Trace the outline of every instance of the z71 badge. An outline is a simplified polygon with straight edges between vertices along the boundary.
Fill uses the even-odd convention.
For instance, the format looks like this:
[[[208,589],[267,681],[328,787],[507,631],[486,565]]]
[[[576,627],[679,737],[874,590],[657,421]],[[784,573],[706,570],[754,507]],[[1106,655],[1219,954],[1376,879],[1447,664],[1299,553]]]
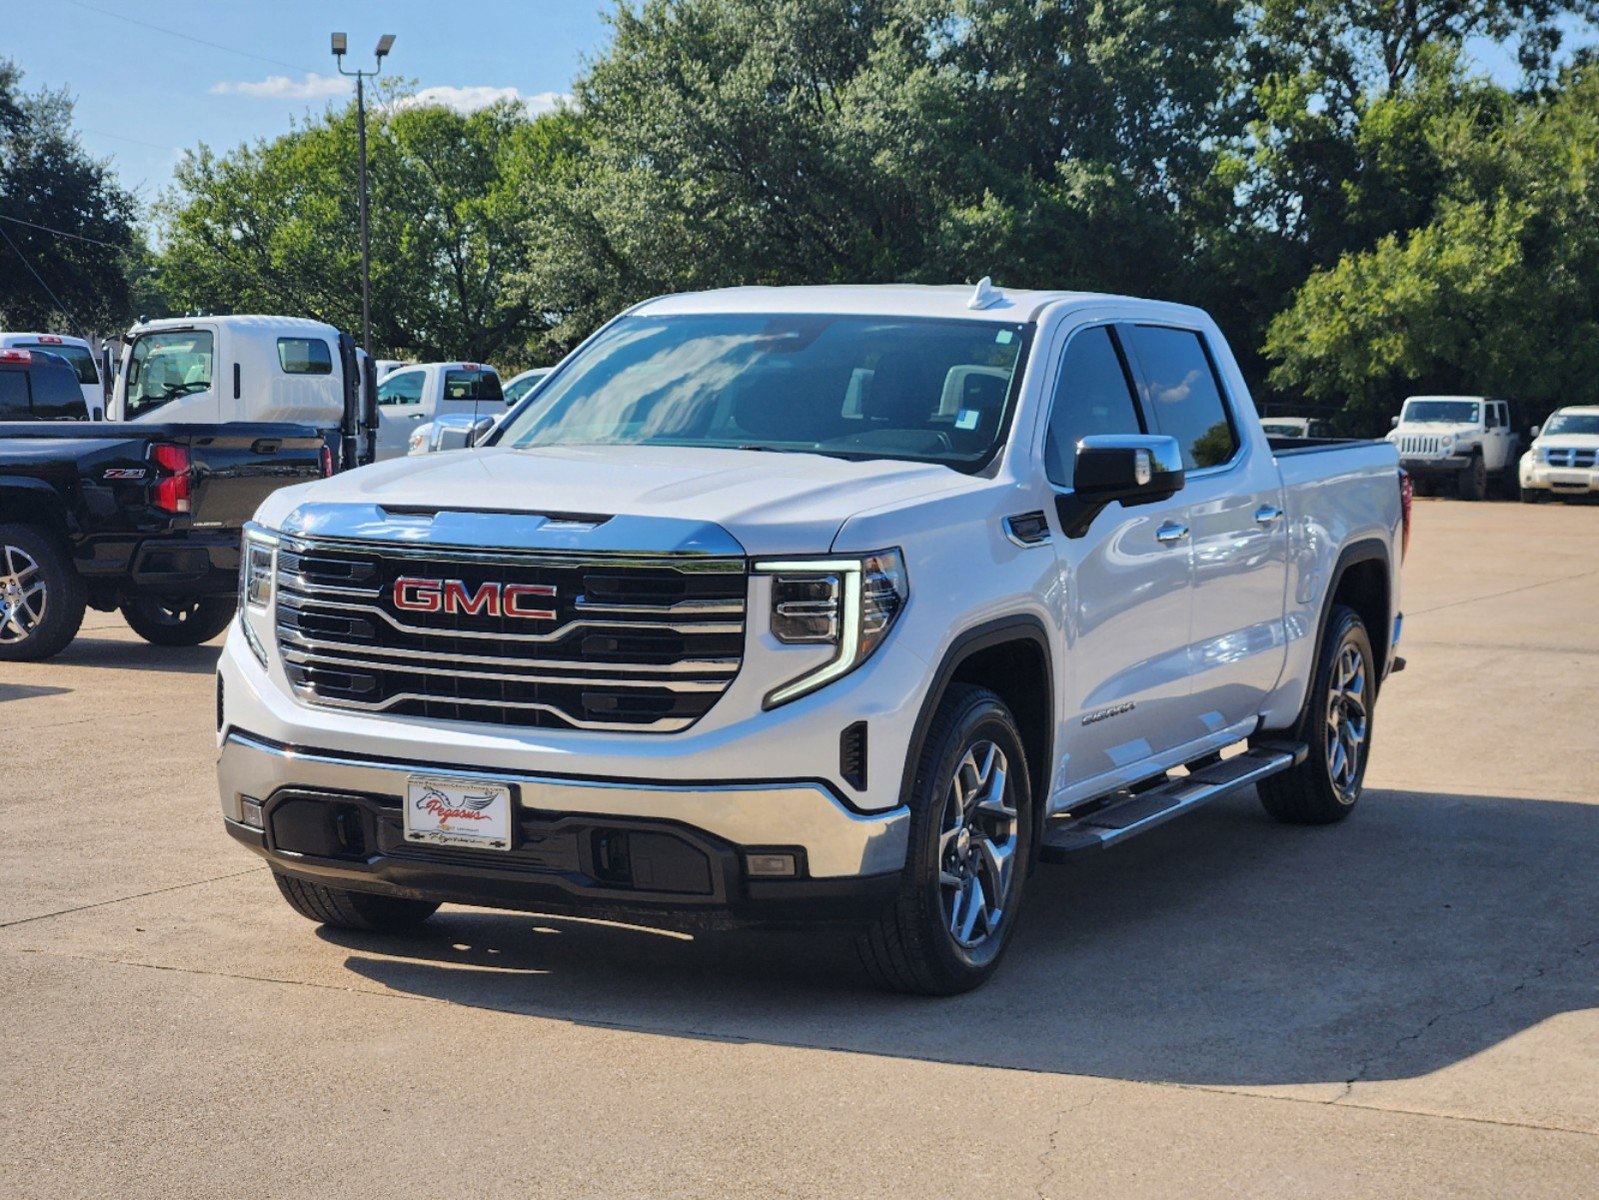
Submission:
[[[106,481],[123,480],[140,480],[145,478],[147,473],[146,468],[108,468],[102,472],[102,479]]]

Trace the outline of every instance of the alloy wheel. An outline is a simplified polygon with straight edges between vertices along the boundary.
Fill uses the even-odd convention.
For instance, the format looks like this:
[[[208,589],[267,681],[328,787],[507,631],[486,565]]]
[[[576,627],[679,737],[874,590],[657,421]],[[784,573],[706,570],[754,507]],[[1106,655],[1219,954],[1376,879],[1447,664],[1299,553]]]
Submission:
[[[0,643],[15,644],[27,640],[38,628],[44,617],[48,598],[43,573],[37,561],[21,548],[7,544],[0,547]]]
[[[993,741],[976,742],[966,750],[951,780],[941,820],[938,853],[940,890],[947,927],[955,944],[971,952],[1000,934],[1013,888],[1018,840],[1017,815],[1006,755]]]
[[[1357,645],[1346,644],[1340,651],[1333,667],[1328,698],[1326,756],[1330,781],[1341,802],[1348,804],[1354,801],[1369,732],[1369,717],[1366,662]]]

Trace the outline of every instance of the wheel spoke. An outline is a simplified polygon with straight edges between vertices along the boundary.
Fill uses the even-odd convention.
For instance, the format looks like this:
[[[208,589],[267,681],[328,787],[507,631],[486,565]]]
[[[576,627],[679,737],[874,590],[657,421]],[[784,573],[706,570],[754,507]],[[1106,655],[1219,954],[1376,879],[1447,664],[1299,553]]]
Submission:
[[[967,904],[958,937],[964,943],[970,944],[978,916],[982,914],[987,902],[981,882],[976,876],[971,876],[971,889],[967,892]]]

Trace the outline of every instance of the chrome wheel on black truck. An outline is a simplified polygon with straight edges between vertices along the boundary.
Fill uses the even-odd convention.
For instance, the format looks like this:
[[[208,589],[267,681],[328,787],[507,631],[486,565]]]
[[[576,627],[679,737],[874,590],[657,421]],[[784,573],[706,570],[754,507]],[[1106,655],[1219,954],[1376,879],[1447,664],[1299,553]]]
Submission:
[[[955,994],[979,986],[995,969],[1014,930],[1033,842],[1032,798],[1021,738],[1011,713],[997,695],[987,689],[955,684],[943,698],[928,731],[912,788],[910,844],[901,890],[892,909],[859,937],[859,949],[867,969],[881,984],[894,990],[926,994]]]
[[[71,642],[81,624],[86,603],[84,586],[64,549],[42,532],[30,526],[0,525],[0,661],[39,661],[51,657]]]

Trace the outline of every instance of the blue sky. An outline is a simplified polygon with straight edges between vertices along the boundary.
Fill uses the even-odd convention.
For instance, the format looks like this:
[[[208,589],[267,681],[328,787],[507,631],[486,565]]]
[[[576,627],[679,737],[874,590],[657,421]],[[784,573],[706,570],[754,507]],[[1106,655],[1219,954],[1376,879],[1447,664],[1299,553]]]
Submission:
[[[349,67],[368,66],[379,34],[394,33],[397,39],[384,71],[413,79],[421,89],[438,88],[442,97],[469,104],[495,90],[512,88],[536,105],[568,91],[585,58],[608,40],[607,0],[392,0],[382,3],[339,0],[165,0],[160,4],[112,0],[9,0],[1,22],[0,53],[18,61],[26,90],[66,85],[77,97],[76,119],[82,143],[93,155],[112,159],[123,180],[147,202],[164,190],[182,150],[204,142],[221,149],[286,131],[292,118],[323,109],[339,82],[328,39],[335,29],[349,34]],[[200,45],[149,26],[216,44]]]
[[[287,130],[292,119],[322,109],[349,86],[336,75],[328,34],[337,29],[349,34],[350,66],[366,65],[381,32],[398,37],[384,72],[413,79],[421,90],[464,106],[512,89],[536,108],[569,91],[572,79],[607,40],[610,0],[258,0],[165,0],[160,4],[113,0],[8,0],[1,24],[0,52],[15,59],[25,72],[25,88],[66,86],[76,95],[80,140],[94,156],[112,159],[124,182],[148,203],[166,187],[182,151],[204,142],[221,150]],[[1511,56],[1493,45],[1477,44],[1472,51],[1487,70],[1508,82],[1515,72]]]

